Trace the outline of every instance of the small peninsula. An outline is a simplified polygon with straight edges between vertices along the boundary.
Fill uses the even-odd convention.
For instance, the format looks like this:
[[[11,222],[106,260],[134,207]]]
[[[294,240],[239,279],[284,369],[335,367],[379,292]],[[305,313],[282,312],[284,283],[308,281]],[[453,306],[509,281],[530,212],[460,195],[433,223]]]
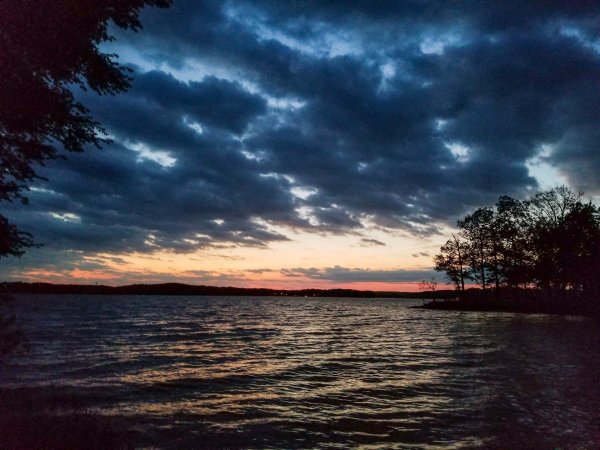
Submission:
[[[563,185],[535,195],[523,202],[503,195],[493,207],[479,208],[457,223],[459,232],[446,242],[434,258],[435,270],[443,273],[456,286],[456,300],[441,302],[432,301],[422,307],[430,309],[520,312],[600,316],[600,209],[591,202],[582,202],[583,193],[575,193]],[[465,289],[466,285],[478,285],[480,289]]]

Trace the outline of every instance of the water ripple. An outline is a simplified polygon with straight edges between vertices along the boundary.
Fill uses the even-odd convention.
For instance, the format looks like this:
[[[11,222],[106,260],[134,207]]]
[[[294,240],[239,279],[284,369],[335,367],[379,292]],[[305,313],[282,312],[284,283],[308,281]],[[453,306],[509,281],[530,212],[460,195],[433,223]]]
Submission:
[[[508,314],[440,312],[410,309],[411,301],[376,299],[327,299],[281,298],[29,296],[20,298],[17,312],[34,346],[31,354],[16,360],[0,376],[0,387],[6,399],[29,395],[54,404],[74,402],[104,414],[126,418],[143,432],[140,445],[169,448],[201,447],[254,448],[476,448],[599,448],[600,436],[600,325],[596,321],[544,316],[523,316]]]

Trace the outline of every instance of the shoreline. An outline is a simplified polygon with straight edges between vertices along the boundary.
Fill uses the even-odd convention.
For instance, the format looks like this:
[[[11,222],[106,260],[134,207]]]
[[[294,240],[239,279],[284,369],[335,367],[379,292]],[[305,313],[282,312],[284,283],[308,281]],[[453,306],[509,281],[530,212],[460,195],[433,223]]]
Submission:
[[[524,314],[543,314],[567,316],[580,316],[600,318],[600,311],[599,307],[591,302],[565,303],[552,302],[537,300],[506,300],[484,299],[445,299],[441,300],[433,300],[423,304],[412,306],[412,308],[419,309],[446,311],[485,312],[523,313]]]
[[[226,286],[192,285],[180,283],[136,284],[118,286],[96,285],[58,284],[35,282],[0,282],[0,292],[14,294],[95,295],[152,295],[183,296],[246,296],[293,297],[365,298],[423,299],[423,292],[381,291],[347,289],[343,288],[321,289],[314,288],[294,289],[249,288]],[[441,290],[436,293],[442,298],[449,298],[456,295],[454,290]]]

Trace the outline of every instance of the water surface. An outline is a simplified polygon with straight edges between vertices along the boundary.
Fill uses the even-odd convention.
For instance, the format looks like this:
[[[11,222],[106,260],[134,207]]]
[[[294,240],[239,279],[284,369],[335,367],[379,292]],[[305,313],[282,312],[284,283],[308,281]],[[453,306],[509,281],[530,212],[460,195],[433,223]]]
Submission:
[[[212,446],[267,448],[425,448],[600,448],[600,323],[590,319],[534,315],[429,311],[408,308],[417,301],[390,299],[342,299],[224,297],[80,296],[20,296],[17,313],[33,345],[31,354],[17,359],[0,376],[0,388],[52,398],[59,403],[69,398],[85,409],[125,419],[139,430],[142,444],[168,448]]]

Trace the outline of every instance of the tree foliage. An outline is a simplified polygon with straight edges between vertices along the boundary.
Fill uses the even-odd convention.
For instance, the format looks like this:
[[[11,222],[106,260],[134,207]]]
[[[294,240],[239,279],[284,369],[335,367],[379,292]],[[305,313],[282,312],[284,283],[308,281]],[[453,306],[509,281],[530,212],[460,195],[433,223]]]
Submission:
[[[98,146],[107,141],[105,132],[86,107],[75,98],[74,89],[91,89],[99,94],[115,94],[126,90],[130,84],[129,70],[117,63],[115,55],[101,52],[99,45],[113,39],[109,32],[109,24],[136,31],[141,28],[139,12],[145,5],[166,7],[171,0],[0,0],[0,117],[0,201],[27,201],[24,192],[32,181],[37,178],[36,167],[57,156],[60,149],[76,152],[82,151],[87,144]],[[2,216],[0,225],[1,241],[0,256],[17,255],[31,242]]]
[[[441,272],[445,272],[449,280],[454,283],[457,289],[464,290],[465,283],[465,279],[470,278],[470,271],[465,259],[467,255],[466,250],[466,244],[453,234],[451,239],[446,242],[441,248],[441,253],[435,256],[434,260],[435,264],[435,270]]]
[[[7,219],[0,215],[0,258],[4,256],[20,256],[24,253],[24,249],[33,245],[32,243],[31,236],[27,233],[18,231],[17,227],[13,224],[9,223]]]
[[[418,289],[425,294],[425,293],[429,293],[430,294],[433,301],[435,301],[435,294],[439,283],[438,282],[435,278],[431,278],[430,280],[421,280],[418,284]]]
[[[534,286],[547,293],[548,297],[561,298],[570,297],[591,298],[600,294],[600,209],[592,203],[582,203],[581,194],[577,194],[562,186],[535,195],[523,202],[503,195],[493,207],[479,208],[458,222],[459,233],[443,245],[434,260],[436,270],[445,273],[458,289],[464,290],[464,279],[477,283],[482,289],[493,288],[498,296],[502,286],[516,289]]]

